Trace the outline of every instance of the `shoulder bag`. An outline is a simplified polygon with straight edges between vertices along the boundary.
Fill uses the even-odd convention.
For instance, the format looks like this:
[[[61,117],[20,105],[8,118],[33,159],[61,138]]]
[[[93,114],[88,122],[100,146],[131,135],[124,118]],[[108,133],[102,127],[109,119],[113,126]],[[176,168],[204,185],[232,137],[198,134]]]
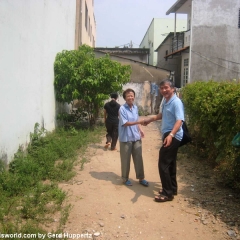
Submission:
[[[183,133],[183,137],[182,139],[179,147],[180,147],[187,144],[188,143],[192,141],[192,140],[191,136],[189,132],[185,121],[183,121],[182,125]]]

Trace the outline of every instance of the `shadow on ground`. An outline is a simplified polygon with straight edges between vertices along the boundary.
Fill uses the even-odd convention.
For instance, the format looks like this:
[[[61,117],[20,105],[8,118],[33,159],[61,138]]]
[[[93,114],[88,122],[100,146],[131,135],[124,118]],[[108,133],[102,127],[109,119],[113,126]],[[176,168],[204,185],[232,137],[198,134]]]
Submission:
[[[149,182],[149,186],[148,187],[142,186],[144,185],[139,184],[138,180],[128,179],[132,182],[133,186],[125,186],[122,181],[121,177],[113,172],[101,172],[91,171],[90,174],[93,178],[104,181],[109,181],[113,184],[116,185],[120,185],[127,188],[131,190],[135,193],[134,197],[131,200],[134,204],[142,194],[152,199],[154,199],[154,195],[156,195],[160,188],[160,183],[158,182]]]

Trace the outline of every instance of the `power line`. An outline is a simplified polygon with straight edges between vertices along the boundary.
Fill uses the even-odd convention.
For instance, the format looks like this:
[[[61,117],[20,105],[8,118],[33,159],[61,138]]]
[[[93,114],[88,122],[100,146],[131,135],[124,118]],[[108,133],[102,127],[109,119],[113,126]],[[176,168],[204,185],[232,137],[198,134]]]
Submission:
[[[240,71],[239,71],[232,69],[226,67],[213,61],[207,57],[198,52],[191,50],[192,52],[204,59],[205,59],[210,62],[221,67],[234,72],[239,73],[240,73]],[[232,61],[224,60],[230,62]],[[236,63],[236,64],[240,64],[240,63]]]
[[[238,64],[240,65],[240,63],[233,61],[221,58],[216,57],[216,59],[218,59],[229,62],[233,63]],[[193,52],[201,55],[201,53],[193,50],[190,50]]]

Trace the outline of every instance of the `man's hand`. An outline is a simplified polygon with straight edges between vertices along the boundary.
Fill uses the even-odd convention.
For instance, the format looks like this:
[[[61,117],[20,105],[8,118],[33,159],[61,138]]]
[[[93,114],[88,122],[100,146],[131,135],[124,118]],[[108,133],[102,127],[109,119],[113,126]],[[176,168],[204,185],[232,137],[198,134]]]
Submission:
[[[148,119],[144,119],[144,122],[142,124],[143,126],[147,126],[151,121],[151,119],[149,117]]]
[[[164,139],[163,146],[166,147],[167,147],[171,145],[172,141],[172,137],[173,136],[169,135]]]

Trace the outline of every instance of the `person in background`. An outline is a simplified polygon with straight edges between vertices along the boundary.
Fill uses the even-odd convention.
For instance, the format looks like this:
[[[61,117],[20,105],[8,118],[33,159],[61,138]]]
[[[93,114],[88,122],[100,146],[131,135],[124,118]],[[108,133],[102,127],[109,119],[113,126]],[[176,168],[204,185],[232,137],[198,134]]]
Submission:
[[[177,195],[177,190],[176,167],[176,161],[178,149],[180,143],[183,136],[182,123],[184,120],[184,109],[182,101],[179,99],[175,93],[175,90],[173,82],[167,79],[160,82],[160,93],[163,95],[164,99],[162,106],[162,112],[150,118],[145,120],[144,124],[145,126],[151,122],[162,119],[162,124],[161,128],[163,145],[160,149],[159,154],[158,167],[161,181],[162,185],[162,191],[159,191],[160,195],[155,197],[155,202],[161,202],[172,201],[175,195]]]
[[[134,104],[135,94],[135,90],[128,88],[123,93],[123,97],[126,103],[120,107],[119,114],[119,137],[120,147],[121,169],[121,176],[124,184],[128,186],[133,186],[129,179],[130,165],[131,157],[133,158],[134,168],[135,166],[136,177],[143,186],[148,186],[148,182],[145,180],[142,153],[142,143],[141,139],[144,135],[140,124],[144,124],[144,120],[139,120],[138,107]]]
[[[119,121],[118,114],[120,106],[121,105],[117,103],[118,95],[117,93],[110,93],[111,101],[106,103],[104,106],[104,120],[107,132],[106,137],[106,143],[105,148],[107,149],[111,144],[111,151],[116,150],[116,146],[118,138],[118,127]]]

